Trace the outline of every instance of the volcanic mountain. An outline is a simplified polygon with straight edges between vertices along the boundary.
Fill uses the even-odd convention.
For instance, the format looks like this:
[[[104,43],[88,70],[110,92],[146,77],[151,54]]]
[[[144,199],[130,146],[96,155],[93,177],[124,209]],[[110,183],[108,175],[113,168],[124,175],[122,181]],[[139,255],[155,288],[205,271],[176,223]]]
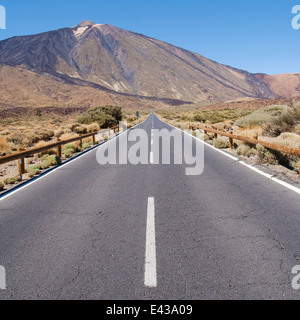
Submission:
[[[32,72],[49,80],[43,81],[43,87],[36,89],[43,95],[51,81],[62,83],[72,86],[89,87],[111,96],[117,95],[119,100],[135,97],[145,99],[159,99],[170,104],[205,101],[217,102],[236,99],[242,97],[267,98],[274,98],[284,95],[284,90],[272,90],[269,78],[263,75],[258,75],[220,64],[200,55],[152,38],[109,25],[97,24],[90,21],[85,21],[72,28],[65,28],[30,36],[14,37],[0,42],[0,95],[7,86],[6,77],[2,74],[3,66],[7,66],[4,72],[8,73],[7,67],[18,68],[18,72],[14,72],[18,78],[19,87],[23,81],[33,81]],[[293,77],[293,95],[300,87],[300,77]],[[20,68],[31,73],[25,78],[20,79]],[[59,86],[52,96],[61,95]],[[14,90],[12,78],[10,79],[10,90]]]

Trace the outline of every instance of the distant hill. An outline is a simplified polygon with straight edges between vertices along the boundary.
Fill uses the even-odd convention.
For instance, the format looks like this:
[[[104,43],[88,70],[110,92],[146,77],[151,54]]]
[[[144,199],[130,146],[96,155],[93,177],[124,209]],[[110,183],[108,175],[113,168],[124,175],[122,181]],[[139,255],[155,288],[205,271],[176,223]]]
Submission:
[[[300,95],[300,73],[294,73],[290,74],[272,75],[261,74],[257,74],[256,77],[260,80],[267,84],[271,91],[278,95],[278,96],[287,97],[299,97]]]

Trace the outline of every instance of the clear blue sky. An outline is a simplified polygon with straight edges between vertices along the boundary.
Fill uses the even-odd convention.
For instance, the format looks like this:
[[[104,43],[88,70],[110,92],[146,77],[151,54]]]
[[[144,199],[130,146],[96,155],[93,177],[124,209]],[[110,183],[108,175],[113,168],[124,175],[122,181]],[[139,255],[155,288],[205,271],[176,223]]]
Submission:
[[[0,30],[0,40],[19,35],[33,34],[65,27],[71,27],[84,20],[91,20],[97,23],[106,23],[159,39],[203,55],[218,62],[253,72],[262,72],[272,74],[295,72],[300,72],[300,30],[292,30],[291,23],[293,16],[291,12],[294,5],[300,4],[300,0],[172,0],[40,0],[0,0],[0,4],[5,6],[7,14],[7,30]]]

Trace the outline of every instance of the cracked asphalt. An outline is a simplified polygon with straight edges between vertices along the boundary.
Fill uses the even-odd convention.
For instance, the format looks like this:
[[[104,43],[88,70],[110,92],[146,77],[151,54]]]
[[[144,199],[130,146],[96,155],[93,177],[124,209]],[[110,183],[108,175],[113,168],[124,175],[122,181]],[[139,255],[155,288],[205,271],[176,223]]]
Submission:
[[[5,266],[7,289],[0,291],[0,299],[70,299],[133,300],[164,299],[168,300],[255,299],[300,299],[300,291],[292,290],[292,267],[300,264],[300,195],[243,166],[206,146],[204,174],[197,176],[185,176],[185,165],[111,165],[101,166],[97,163],[95,150],[62,167],[43,178],[0,201],[0,265]],[[155,197],[155,211],[157,275],[158,288],[146,288],[144,284],[147,202],[148,196]],[[151,136],[152,120],[155,129],[173,129],[153,115],[139,126]]]

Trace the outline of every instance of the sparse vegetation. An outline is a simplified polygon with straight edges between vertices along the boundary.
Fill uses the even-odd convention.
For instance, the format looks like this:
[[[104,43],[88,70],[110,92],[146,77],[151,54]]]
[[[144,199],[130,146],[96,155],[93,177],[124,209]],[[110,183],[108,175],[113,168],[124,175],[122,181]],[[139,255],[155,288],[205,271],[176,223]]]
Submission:
[[[36,165],[32,165],[34,166],[30,166],[27,170],[28,175],[30,178],[40,173],[40,166]]]
[[[247,157],[253,156],[257,155],[257,151],[256,149],[249,146],[248,144],[243,143],[239,145],[236,151],[238,155],[244,156]]]
[[[2,182],[0,182],[0,190],[1,192],[4,188],[4,183]]]
[[[83,143],[83,147],[82,145],[83,149],[87,149],[91,147],[92,146],[88,143],[87,142]]]
[[[263,164],[268,164],[277,165],[278,163],[277,157],[276,157],[272,151],[267,149],[260,144],[259,143],[256,147],[258,154],[257,153],[258,157],[257,156],[258,163]]]
[[[73,146],[74,145],[68,144],[70,145],[65,145],[62,150],[62,151],[66,158],[71,158],[76,152]]]
[[[98,123],[93,123],[89,125],[87,125],[87,132],[90,133],[96,132],[100,131],[100,127]]]
[[[11,149],[11,145],[8,142],[6,138],[7,137],[0,136],[0,156],[3,156],[9,153],[10,153]]]
[[[278,120],[286,114],[287,114],[292,110],[287,106],[281,106],[277,105],[279,106],[269,106],[265,108],[257,110],[249,115],[242,118],[238,120],[235,124],[240,127],[247,128],[255,127],[256,126],[260,126],[267,123],[271,123],[277,120]]]
[[[82,124],[74,123],[76,124],[72,124],[70,127],[70,130],[75,133],[78,134],[86,134],[87,132],[87,128],[81,125]]]
[[[12,185],[16,183],[17,183],[18,179],[14,177],[9,177],[11,178],[6,178],[4,181],[5,184],[8,185]]]
[[[224,149],[229,148],[229,142],[226,140],[219,138],[218,139],[214,139],[212,142],[212,145],[216,148],[220,149]]]
[[[55,155],[53,155],[45,157],[44,161],[40,164],[39,169],[46,169],[53,166],[60,165],[62,163],[61,158]]]
[[[263,130],[262,134],[265,136],[276,137],[285,132],[299,132],[300,112],[300,105],[291,107],[287,106],[271,106],[258,110],[251,114],[237,121],[235,124],[243,128],[249,128],[257,126],[261,126]]]

